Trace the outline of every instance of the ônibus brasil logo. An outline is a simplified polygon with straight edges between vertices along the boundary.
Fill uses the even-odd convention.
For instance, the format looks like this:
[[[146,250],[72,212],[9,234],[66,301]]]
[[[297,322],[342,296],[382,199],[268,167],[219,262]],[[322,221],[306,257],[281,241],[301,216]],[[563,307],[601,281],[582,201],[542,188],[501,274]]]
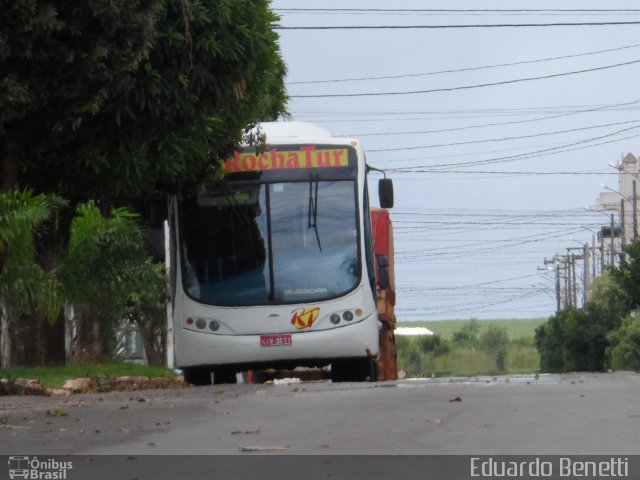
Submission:
[[[21,456],[9,456],[8,462],[9,476],[11,480],[18,478],[38,480],[67,480],[67,471],[73,468],[71,461],[61,461],[54,459],[49,459],[41,460],[37,457]]]

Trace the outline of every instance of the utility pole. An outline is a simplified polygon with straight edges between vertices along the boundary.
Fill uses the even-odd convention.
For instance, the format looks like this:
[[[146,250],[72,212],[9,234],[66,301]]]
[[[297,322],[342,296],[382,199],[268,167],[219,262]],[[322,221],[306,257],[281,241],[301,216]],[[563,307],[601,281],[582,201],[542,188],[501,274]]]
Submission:
[[[601,252],[600,259],[600,270],[601,276],[604,272],[605,260],[604,237],[604,231],[602,226],[601,225],[600,234],[600,254]]]
[[[625,220],[626,222],[625,213],[625,199],[621,199],[620,202],[620,212],[621,234],[621,247],[623,251],[625,249],[624,248],[626,244],[626,233]]]
[[[596,247],[596,243],[595,235],[592,235],[592,251],[593,255],[592,268],[592,279],[595,280],[596,276],[596,255],[595,251]]]
[[[563,294],[563,307],[567,308],[571,306],[571,302],[570,287],[571,289],[570,280],[570,276],[569,265],[567,261],[567,256],[561,256],[562,261],[563,265],[563,277],[564,281]]]
[[[561,296],[560,273],[560,267],[557,254],[550,260],[544,259],[543,264],[547,265],[551,264],[554,265],[555,277],[555,285],[556,307],[556,312],[560,311],[562,306],[561,303]]]
[[[572,253],[570,257],[571,258],[572,278],[572,300],[574,308],[577,308],[578,304],[577,299],[577,293],[576,270],[576,263],[575,265],[576,256]]]
[[[573,307],[578,308],[578,286],[576,268],[576,260],[585,260],[584,267],[585,268],[582,279],[583,289],[583,307],[586,303],[586,292],[588,273],[588,259],[585,252],[588,247],[588,243],[580,247],[567,247],[567,260],[569,261],[569,265],[571,281],[571,286],[570,293]],[[583,255],[577,255],[571,252],[574,250],[581,250]]]
[[[633,215],[633,225],[634,233],[633,237],[635,242],[638,238],[638,226],[637,203],[636,182],[635,178],[632,182],[632,193],[633,197],[632,201]]]
[[[568,256],[564,256],[565,269],[566,287],[566,293],[565,291],[566,298],[566,302],[568,307],[575,307],[574,302],[573,288],[574,288],[572,280],[573,279],[572,266],[569,254]]]
[[[615,265],[615,223],[614,214],[612,213],[610,217],[611,221],[610,232],[610,241],[611,245],[610,256],[610,266],[613,268]]]
[[[556,298],[557,308],[556,312],[560,311],[561,309],[561,301],[560,280],[560,265],[556,261],[555,265],[555,269],[556,283],[555,288]]]
[[[589,273],[589,263],[590,265],[589,256],[590,252],[588,243],[585,243],[583,249],[584,268],[583,279],[583,307],[586,306],[587,300],[587,289],[590,284]]]
[[[633,225],[633,239],[635,243],[638,238],[638,227],[637,206],[636,183],[635,178],[632,182],[632,193],[633,197],[632,202],[633,213],[632,211]]]

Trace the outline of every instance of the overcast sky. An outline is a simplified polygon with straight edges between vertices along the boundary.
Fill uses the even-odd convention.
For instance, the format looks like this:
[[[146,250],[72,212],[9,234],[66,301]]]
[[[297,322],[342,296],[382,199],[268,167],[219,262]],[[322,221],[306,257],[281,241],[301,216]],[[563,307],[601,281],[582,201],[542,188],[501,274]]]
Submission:
[[[592,240],[592,233],[583,226],[595,229],[609,220],[601,214],[585,212],[584,206],[595,204],[602,183],[617,186],[617,172],[608,165],[630,152],[637,155],[640,132],[640,24],[613,24],[623,22],[640,22],[640,6],[637,1],[396,1],[314,1],[274,0],[271,7],[281,16],[281,51],[288,66],[287,89],[292,98],[288,107],[294,120],[309,121],[329,129],[334,135],[358,137],[364,144],[369,164],[389,170],[396,189],[396,206],[393,211],[396,239],[397,312],[399,320],[427,320],[457,318],[527,318],[547,316],[555,312],[553,275],[539,272],[545,258]],[[338,27],[445,26],[441,28],[288,29],[292,27]],[[606,25],[552,26],[559,23],[610,23]],[[540,23],[548,26],[514,26]]]

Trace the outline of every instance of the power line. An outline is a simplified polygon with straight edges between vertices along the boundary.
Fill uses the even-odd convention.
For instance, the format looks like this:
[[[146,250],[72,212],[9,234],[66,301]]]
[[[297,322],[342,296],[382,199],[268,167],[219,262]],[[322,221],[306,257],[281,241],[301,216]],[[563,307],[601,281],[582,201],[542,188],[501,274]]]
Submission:
[[[551,171],[547,172],[525,171],[476,171],[454,170],[413,170],[409,171],[398,169],[389,168],[384,170],[388,171],[386,172],[403,174],[410,173],[444,173],[467,174],[481,174],[503,175],[526,176],[560,175],[619,175],[614,172],[580,171]]]
[[[500,283],[509,282],[511,281],[524,279],[534,277],[536,277],[540,274],[536,273],[537,274],[529,274],[516,277],[507,278],[479,283],[462,285],[458,285],[454,287],[438,287],[428,288],[428,290],[447,290],[453,288],[457,289],[460,288],[473,288]]]
[[[534,77],[530,77],[478,84],[452,87],[445,87],[425,90],[403,91],[381,92],[348,93],[342,94],[312,94],[290,95],[290,98],[327,98],[350,97],[390,96],[407,95],[422,94],[453,91],[474,89],[492,86],[504,85],[539,80],[547,79],[580,74],[620,67],[640,63],[640,58],[632,61],[579,70],[546,75]]]
[[[332,26],[275,26],[274,30],[377,30],[383,29],[388,30],[431,29],[464,29],[487,28],[527,28],[570,27],[595,26],[608,26],[639,25],[640,21],[614,21],[612,22],[569,22],[547,23],[515,23],[493,24],[459,24],[437,25],[354,25]]]
[[[408,78],[453,73],[457,73],[504,67],[538,63],[594,55],[634,48],[637,48],[640,44],[635,44],[615,48],[596,51],[586,52],[576,54],[538,59],[499,64],[471,67],[456,69],[443,70],[430,72],[396,75],[365,77],[338,79],[317,80],[290,82],[286,85],[312,84],[333,83],[380,80]]]
[[[399,208],[394,210],[394,217],[399,216],[408,216],[412,217],[421,216],[426,216],[430,217],[437,216],[453,217],[451,216],[468,217],[492,217],[497,218],[514,217],[519,218],[542,217],[573,217],[577,214],[587,215],[591,216],[590,212],[584,211],[584,208],[580,207],[558,210],[537,210],[505,209],[464,208],[447,209],[446,208]]]
[[[455,251],[451,251],[450,247],[433,248],[426,252],[419,250],[407,250],[396,253],[398,259],[417,258],[422,258],[434,256],[443,257],[453,257],[466,255],[470,253],[476,253],[499,249],[503,249],[509,247],[516,247],[531,243],[539,242],[563,237],[569,234],[581,232],[581,229],[573,228],[566,229],[549,232],[506,239],[501,239],[457,246]],[[470,247],[483,247],[469,250],[460,251],[460,249]],[[559,232],[561,232],[555,235],[549,235]],[[485,246],[489,244],[493,244],[493,246]],[[421,255],[415,255],[415,253],[421,253]]]
[[[576,115],[586,113],[590,113],[598,111],[614,109],[620,107],[634,105],[640,103],[640,99],[631,102],[616,104],[612,104],[581,110],[565,112],[560,114],[530,119],[519,120],[506,122],[499,122],[442,129],[423,131],[397,132],[367,133],[360,133],[346,134],[343,136],[360,137],[368,136],[391,135],[414,134],[423,134],[442,133],[480,128],[509,125],[534,122]]]
[[[511,109],[479,109],[456,112],[449,112],[445,110],[423,111],[416,112],[411,110],[399,111],[394,110],[386,111],[368,111],[355,109],[343,112],[337,111],[328,112],[318,111],[295,113],[295,120],[310,120],[316,123],[346,124],[353,123],[363,124],[372,123],[380,124],[390,122],[397,124],[404,122],[415,122],[420,121],[473,119],[480,116],[484,118],[493,117],[508,117],[532,115],[538,113],[553,112],[551,108],[546,110],[542,107],[538,109]],[[519,120],[513,120],[502,122],[495,122],[440,129],[417,131],[404,130],[402,131],[368,132],[356,133],[335,131],[337,136],[357,137],[387,135],[418,134],[430,134],[506,125],[514,125],[524,123],[542,121],[585,113],[602,112],[626,112],[640,110],[637,106],[631,106],[631,104],[622,104],[620,108],[614,104],[585,110],[573,110],[568,107],[561,107],[555,110],[562,113],[552,114],[548,113],[544,116]],[[445,116],[446,112],[453,114]],[[326,115],[329,119],[323,119]]]
[[[571,223],[564,221],[520,221],[522,222],[511,221],[507,223],[503,220],[490,221],[486,220],[480,221],[463,221],[431,220],[429,221],[422,220],[418,221],[397,222],[400,226],[400,227],[406,223],[412,226],[408,227],[404,229],[421,229],[425,225],[430,226],[434,225],[443,226],[453,225],[454,226],[465,225],[474,226],[472,225],[489,226],[547,226],[551,227],[560,226],[572,226],[576,227],[580,226],[582,222],[575,222]]]
[[[629,9],[625,8],[621,9],[545,9],[435,9],[431,8],[413,9],[405,9],[357,8],[275,8],[274,10],[280,12],[333,12],[337,13],[350,12],[361,12],[365,13],[376,12],[388,13],[403,12],[407,12],[416,13],[420,12],[431,13],[543,13],[611,13],[615,12],[626,13],[640,12],[640,9]]]
[[[494,157],[482,160],[455,162],[427,165],[416,165],[404,167],[394,166],[385,167],[385,170],[393,171],[396,173],[430,173],[452,167],[466,168],[473,166],[490,164],[495,163],[504,163],[551,156],[619,142],[626,140],[637,138],[640,134],[635,134],[624,137],[608,140],[590,145],[585,145],[578,147],[574,147],[574,145],[591,142],[603,137],[594,138],[582,141],[575,144],[560,144],[554,148],[550,148],[514,155],[499,157]],[[412,162],[420,160],[447,158],[453,157],[458,158],[466,156],[473,156],[488,153],[521,149],[522,147],[508,149],[498,150],[487,152],[481,152],[443,155],[424,157],[416,157],[409,159],[399,159],[389,161],[393,164],[401,162]],[[615,136],[618,132],[610,135]]]
[[[436,148],[484,143],[499,142],[524,139],[575,132],[600,128],[604,128],[614,126],[633,123],[639,123],[640,120],[632,120],[628,121],[596,125],[571,129],[553,131],[551,132],[545,132],[527,135],[494,138],[490,139],[473,140],[462,142],[455,142],[443,144],[437,144],[414,146],[379,149],[368,149],[368,152],[380,152],[406,150],[410,150]]]
[[[467,293],[473,293],[472,298],[465,300],[469,302],[472,300],[478,299],[477,303],[472,303],[466,304],[464,300],[460,299],[460,302],[451,301],[447,301],[448,297],[448,292],[442,291],[440,293],[446,300],[439,299],[439,295],[433,295],[434,292],[426,291],[426,295],[419,295],[423,285],[430,283],[437,288],[439,277],[442,284],[444,278],[444,284],[459,284],[464,287],[466,285],[497,277],[510,277],[518,275],[521,271],[508,271],[508,267],[504,266],[505,262],[514,262],[517,260],[526,265],[523,268],[527,265],[537,265],[540,259],[530,260],[528,255],[523,255],[522,252],[527,251],[533,251],[543,247],[545,245],[551,245],[555,242],[552,240],[541,240],[537,243],[529,243],[528,246],[521,246],[522,240],[512,240],[512,244],[517,242],[517,245],[503,249],[499,248],[489,251],[484,251],[474,254],[474,251],[482,247],[466,247],[467,252],[455,252],[457,246],[452,246],[452,238],[461,240],[453,243],[455,245],[460,245],[461,250],[465,250],[464,244],[472,244],[476,242],[483,242],[482,246],[489,246],[493,244],[483,240],[482,237],[492,238],[499,237],[507,237],[511,236],[516,237],[529,233],[537,233],[540,231],[549,232],[555,229],[566,228],[572,228],[577,221],[567,214],[556,218],[552,216],[547,217],[531,218],[532,222],[527,222],[526,219],[515,216],[510,216],[504,219],[504,223],[499,225],[500,221],[494,217],[486,218],[487,222],[482,222],[483,218],[479,216],[475,218],[474,225],[467,225],[464,218],[460,217],[455,218],[462,221],[457,225],[453,222],[449,225],[444,225],[441,227],[447,231],[439,233],[433,230],[438,230],[438,225],[435,225],[436,228],[432,228],[427,224],[419,224],[414,226],[423,228],[419,230],[402,229],[402,233],[398,235],[397,244],[397,249],[401,251],[404,247],[410,250],[414,248],[422,247],[422,250],[416,254],[417,261],[413,261],[408,257],[404,257],[399,261],[402,265],[402,275],[398,287],[400,288],[408,283],[415,286],[415,291],[409,293],[402,303],[406,306],[415,307],[421,306],[412,315],[417,316],[419,311],[424,309],[425,306],[438,307],[442,308],[444,304],[449,303],[454,304],[453,311],[457,308],[466,308],[467,306],[483,311],[490,307],[485,306],[486,303],[498,300],[505,300],[512,296],[505,291],[502,295],[495,289],[495,294],[490,290],[485,290],[491,288],[492,285],[473,287],[467,288]],[[488,132],[488,131],[468,133],[464,132],[465,129],[476,128],[482,128],[476,124],[500,123],[509,124],[513,122],[505,122],[505,120],[517,120],[520,122],[523,118],[528,123],[535,117],[540,117],[548,115],[558,116],[559,111],[551,111],[547,112],[526,112],[522,111],[517,113],[521,117],[517,117],[515,112],[498,112],[482,117],[469,118],[469,120],[458,120],[455,125],[442,121],[439,123],[419,124],[410,125],[400,122],[394,127],[388,124],[381,124],[375,127],[370,124],[363,124],[365,129],[369,128],[373,131],[385,130],[388,132],[396,130],[400,130],[406,127],[406,130],[413,130],[444,129],[450,125],[458,128],[450,129],[463,131],[456,137],[468,137],[466,138],[446,138],[435,135],[432,137],[424,137],[424,139],[414,138],[399,137],[403,145],[435,143],[442,143],[450,141],[460,141],[467,140],[477,142],[499,140],[491,137],[499,137],[503,138],[509,135],[528,134],[534,134],[537,132],[547,132],[553,134],[552,130],[558,130],[582,126],[586,128],[589,125],[593,125],[597,123],[604,123],[629,119],[635,117],[640,117],[636,112],[626,112],[617,114],[611,113],[618,118],[613,119],[609,119],[607,114],[606,120],[598,113],[594,114],[594,120],[586,119],[573,125],[569,124],[559,125],[545,124],[544,126],[540,125],[531,125],[530,123],[522,124],[528,126],[527,131],[501,132]],[[501,170],[506,170],[509,168],[514,168],[515,172],[500,171],[486,172],[474,172],[471,167],[464,164],[460,168],[452,167],[442,167],[442,170],[433,170],[439,173],[461,173],[460,177],[468,178],[471,174],[476,173],[484,178],[490,176],[489,173],[496,175],[526,175],[524,174],[538,175],[597,175],[597,172],[570,172],[574,169],[579,170],[583,169],[579,165],[573,166],[564,163],[564,161],[553,165],[550,162],[549,167],[542,166],[547,163],[543,159],[539,161],[540,165],[535,161],[529,161],[532,163],[525,164],[504,166]],[[532,75],[550,73],[561,71],[577,69],[584,67],[585,68],[602,64],[620,61],[631,60],[633,56],[638,56],[640,59],[640,55],[633,55],[639,51],[635,50],[632,52],[625,53],[626,59],[611,58],[614,56],[604,57],[606,60],[599,61],[601,57],[590,59],[585,58],[583,65],[575,66],[570,66],[566,64],[557,67],[544,64],[544,68],[549,68],[547,71],[542,70],[543,66],[541,63],[541,71],[535,72],[531,72]],[[509,155],[522,152],[538,150],[546,146],[541,146],[538,148],[532,146],[537,144],[552,143],[546,139],[538,141],[530,141],[526,142],[526,146],[523,145],[524,141],[512,143],[522,146],[519,150],[510,152],[498,153],[486,153],[480,156],[462,157],[454,159],[442,159],[441,162],[457,161],[486,158],[492,156],[496,156]],[[421,258],[417,255],[430,252],[430,247],[437,247],[445,245],[449,245],[452,253],[456,253],[459,257],[455,258],[447,257],[440,259],[440,255],[433,256],[426,258]],[[457,80],[454,82],[458,84],[473,83],[479,83],[485,81],[507,79],[511,77],[529,76],[529,73],[514,72],[513,74],[504,74],[495,72],[498,78],[471,79],[465,77],[461,80]],[[415,88],[428,88],[434,86],[451,86],[455,84],[449,81],[447,76],[447,80],[437,82],[436,78],[430,79],[424,78],[425,84],[412,87],[408,85],[408,89]],[[464,196],[468,195],[468,200],[460,199],[456,196],[456,200],[451,202],[450,208],[458,204],[463,205],[469,205],[471,201],[476,201],[476,198],[473,196],[475,192],[469,192],[461,190],[459,196]],[[615,129],[612,127],[604,130],[600,130],[594,134],[595,131],[587,132],[582,135],[578,134],[567,134],[567,138],[563,139],[567,142],[573,140],[572,136],[585,138],[608,132]],[[388,87],[384,87],[379,84],[374,84],[369,88],[363,88],[364,91],[371,90],[399,90],[404,89],[404,86],[400,88],[400,84],[398,83]],[[392,160],[385,164],[399,166],[425,164],[429,162],[435,163],[439,160],[425,160],[421,159],[414,162],[405,162],[393,163]],[[584,103],[600,104],[605,102],[596,98],[598,94],[603,95],[606,89],[592,92],[591,99],[583,102]],[[549,53],[547,49],[546,53],[536,54],[520,55],[514,60],[523,60],[523,57],[543,57],[547,55],[550,56],[558,52]],[[414,67],[401,70],[397,70],[394,72],[389,72],[379,71],[370,73],[401,73],[408,70],[418,71],[431,69],[435,70],[435,68],[430,67],[419,69]],[[329,102],[317,102],[312,104],[310,103],[305,104],[311,107],[306,110],[314,110],[322,105],[325,105],[324,110],[330,107]],[[333,91],[357,91],[354,83],[354,87],[343,86],[336,85]],[[492,287],[501,287],[507,288],[509,284],[524,284],[526,280],[516,281],[511,282],[499,283]],[[409,227],[409,217],[405,215],[401,217],[402,221],[395,224],[399,227]],[[531,290],[533,296],[537,299],[542,299],[537,302],[541,305],[547,305],[546,297],[538,295],[534,290]],[[360,128],[353,125],[350,127],[346,124],[336,123],[341,130],[349,130],[354,131]],[[310,76],[307,78],[326,78],[331,75],[339,76],[342,74],[335,72],[332,74],[318,72],[317,77]],[[485,261],[489,258],[494,262],[490,267],[478,267],[476,262]],[[424,151],[424,152],[407,153],[395,155],[390,157],[412,156],[419,157],[421,153],[436,153]],[[475,60],[473,63],[464,65],[460,64],[451,64],[444,67],[456,67],[477,65],[484,62]],[[577,31],[573,30],[571,31],[563,30],[535,30],[539,33],[543,32],[552,33],[556,33],[559,31],[567,33],[573,33]],[[411,175],[399,175],[402,179],[412,175],[424,179],[429,178],[427,174],[423,175],[406,171],[406,173],[411,173]],[[505,196],[504,206],[517,203],[515,198],[509,198]],[[483,226],[494,231],[495,233],[488,233],[484,231],[476,231],[476,226],[480,227]],[[420,205],[426,202],[426,198],[421,197],[411,204],[415,205]],[[543,172],[532,172],[538,168],[549,170],[555,168],[559,170],[558,172],[545,171]],[[618,70],[609,73],[613,74],[615,73],[622,74],[627,72],[631,73],[636,70],[628,69],[623,71]],[[417,114],[407,115],[408,112],[402,112],[399,118],[403,119],[408,116],[416,118]],[[561,226],[555,227],[550,225],[562,222],[566,218],[567,227]],[[338,110],[344,110],[348,107],[348,103],[344,101],[341,106],[337,106]],[[493,190],[486,190],[486,196],[499,195]],[[344,77],[352,76],[354,77],[362,75],[362,71],[354,75],[349,73],[343,73]],[[412,270],[417,273],[421,269],[423,270],[416,274],[414,279],[411,271],[406,276],[403,271]],[[619,134],[611,138],[618,142],[620,137],[627,136],[624,134]],[[411,23],[422,23],[423,20],[414,18],[413,21],[406,20]],[[388,20],[371,20],[371,23],[386,23]],[[477,147],[468,149],[472,150],[491,150],[492,148],[483,148]],[[525,228],[533,228],[533,223],[537,225],[539,229],[537,232],[533,230],[528,230]],[[597,140],[591,139],[587,145],[591,145],[603,140]],[[420,104],[413,102],[413,109],[421,109]],[[383,147],[387,145],[381,140],[375,147]],[[367,108],[371,109],[375,108],[375,104],[370,101]],[[344,117],[348,120],[355,118],[355,116],[345,114]],[[476,171],[484,168],[491,169],[491,166],[475,167]],[[525,291],[514,288],[514,294],[519,294]],[[591,33],[604,32],[601,30],[596,31],[592,29],[584,33]],[[503,63],[500,62],[508,59],[494,59],[493,63]],[[316,92],[331,91],[327,86],[327,90],[317,88]],[[495,21],[502,23],[503,19],[485,20],[489,22]],[[436,235],[439,235],[440,244],[435,244]],[[466,23],[467,19],[465,19],[460,22],[454,21],[447,23]],[[466,124],[475,124],[474,127],[461,127]],[[433,117],[442,116],[446,116],[443,114],[433,113]],[[393,120],[393,114],[388,114],[387,119]],[[580,103],[580,101],[565,101],[565,103]],[[562,145],[558,149],[567,149],[568,145]],[[435,175],[430,177],[438,177],[438,181],[442,182],[442,175],[439,177]],[[586,171],[589,167],[583,161],[583,166]],[[431,275],[424,275],[424,271],[431,271]],[[574,80],[586,78],[587,77],[572,77]],[[474,289],[481,293],[477,295],[471,291]],[[293,37],[288,37],[284,36],[283,38],[294,39],[298,38],[297,36]],[[376,158],[374,153],[373,159],[377,158],[382,159],[382,153]],[[514,303],[511,303],[515,309],[520,306]],[[518,104],[518,99],[514,102],[512,102],[508,105]],[[391,111],[394,107],[391,104],[387,108]],[[426,109],[435,107],[431,105],[423,107]],[[460,113],[460,117],[466,116],[468,113]],[[372,133],[371,135],[386,135],[389,133],[379,134]],[[312,87],[306,92],[314,93]],[[507,30],[507,32],[515,33],[515,30]],[[431,20],[424,20],[425,23],[431,23]],[[304,102],[296,102],[303,106],[305,105]],[[627,133],[629,136],[638,130]],[[571,50],[574,52],[579,48],[575,47]],[[383,31],[380,31],[376,34],[383,35]],[[510,118],[505,115],[514,113]],[[430,270],[430,265],[434,266],[434,270]],[[464,279],[460,278],[460,274],[464,274]],[[407,98],[417,99],[420,97],[408,97]],[[385,142],[393,140],[384,138]],[[343,20],[344,23],[349,23],[349,20]],[[328,112],[325,118],[330,119]],[[561,137],[554,137],[553,140],[557,140]],[[481,22],[485,19],[479,18],[478,21]],[[354,19],[352,23],[361,21]],[[399,111],[399,105],[394,108]],[[562,82],[555,82],[553,86]],[[387,115],[385,112],[378,115]],[[425,217],[422,217],[423,220],[429,220]],[[439,220],[445,220],[441,217],[438,217]],[[457,228],[461,231],[452,231]],[[623,113],[625,117],[619,118]],[[583,154],[577,155],[573,155],[583,157]],[[607,173],[614,175],[613,171]],[[538,105],[540,105],[540,99],[538,99]],[[495,115],[495,118],[491,118],[491,115]],[[502,119],[497,115],[503,115]],[[361,135],[353,135],[357,138]],[[539,133],[536,135],[543,135],[543,133]],[[429,156],[424,154],[423,158]],[[538,204],[545,204],[545,202],[541,202]],[[538,225],[544,223],[549,225]],[[594,20],[601,20],[595,17]],[[502,93],[502,90],[495,91]],[[573,115],[573,112],[566,115]],[[504,148],[506,145],[499,145]],[[544,154],[538,153],[541,157]],[[611,107],[601,107],[602,109]],[[599,119],[595,119],[597,114]],[[333,121],[337,121],[334,116]],[[617,151],[617,146],[613,148]],[[432,167],[422,167],[427,169]],[[503,191],[501,195],[506,195]],[[547,199],[550,203],[552,199]],[[406,255],[411,255],[411,251]],[[551,306],[548,311],[552,311]],[[400,133],[409,133],[407,132],[397,132]],[[376,144],[375,139],[372,143]],[[633,20],[638,17],[632,17]],[[479,91],[473,91],[477,94]],[[634,104],[631,108],[635,108]],[[565,117],[570,119],[573,117]],[[501,245],[499,243],[493,245]],[[522,311],[521,307],[518,311]],[[324,22],[316,22],[319,23],[326,23]],[[605,31],[610,33],[610,30]],[[328,34],[333,36],[333,33]],[[535,68],[532,65],[532,70]],[[306,91],[302,90],[303,94]],[[629,123],[629,126],[634,124]],[[548,155],[548,152],[543,153]],[[577,183],[577,180],[572,183]],[[449,187],[450,191],[453,188]],[[473,221],[473,218],[468,219]],[[429,263],[429,266],[424,265]],[[541,84],[534,84],[537,86]],[[427,97],[431,99],[434,97]],[[524,168],[517,168],[519,166]],[[422,168],[420,167],[413,167],[416,168]],[[486,90],[482,92],[488,92]],[[523,230],[517,230],[521,228]],[[462,262],[464,259],[464,265]],[[502,33],[506,32],[503,30]]]
[[[420,168],[430,169],[437,168],[445,168],[453,166],[473,166],[487,164],[509,162],[568,152],[623,140],[637,137],[637,134],[618,139],[610,140],[592,145],[588,145],[584,146],[583,144],[588,143],[607,138],[623,133],[640,128],[639,126],[622,129],[612,133],[575,142],[559,146],[521,154],[474,161],[448,163],[446,164],[437,164],[419,167],[399,167],[395,170],[411,171],[411,169]],[[582,147],[572,148],[567,147],[575,147],[582,144]]]
[[[475,301],[454,305],[454,307],[463,307],[461,308],[453,308],[446,306],[444,307],[440,305],[429,307],[406,308],[407,311],[417,310],[453,313],[465,311],[476,311],[481,308],[508,303],[525,298],[533,296],[536,292],[532,291],[528,291],[502,300],[493,300]],[[469,307],[464,307],[465,305],[469,305]]]

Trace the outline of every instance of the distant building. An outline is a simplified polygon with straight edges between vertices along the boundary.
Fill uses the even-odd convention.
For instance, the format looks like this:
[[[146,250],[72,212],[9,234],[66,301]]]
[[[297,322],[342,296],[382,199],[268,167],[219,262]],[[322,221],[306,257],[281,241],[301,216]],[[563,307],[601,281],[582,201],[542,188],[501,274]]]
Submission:
[[[430,330],[424,327],[397,327],[394,332],[396,336],[426,336],[435,334]]]
[[[620,163],[612,164],[619,172],[618,179],[617,191],[609,191],[601,192],[598,201],[599,206],[603,210],[609,210],[618,212],[616,220],[618,224],[614,231],[614,236],[620,238],[620,243],[625,244],[632,242],[637,238],[637,232],[638,216],[637,210],[638,206],[637,196],[640,192],[639,171],[638,158],[631,153],[629,153],[622,158]],[[611,229],[610,225],[603,226],[602,235],[606,238],[610,237]],[[635,194],[636,198],[634,200],[634,183],[635,185]]]

